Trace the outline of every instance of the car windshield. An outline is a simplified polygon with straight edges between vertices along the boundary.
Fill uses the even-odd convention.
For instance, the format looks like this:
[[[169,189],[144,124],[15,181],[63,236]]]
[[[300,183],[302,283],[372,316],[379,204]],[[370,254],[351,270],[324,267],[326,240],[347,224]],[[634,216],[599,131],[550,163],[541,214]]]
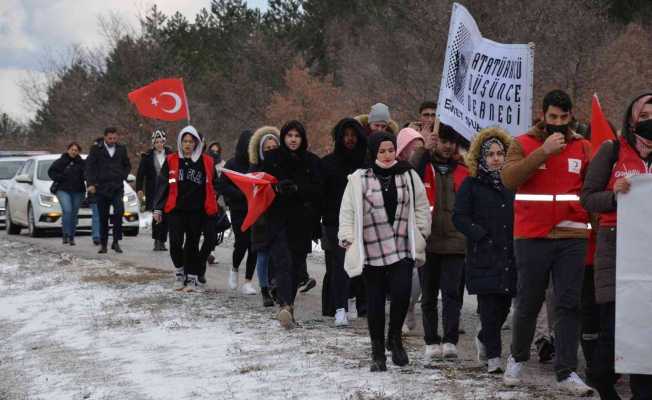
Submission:
[[[55,160],[39,160],[38,163],[37,178],[38,180],[47,181],[51,181],[51,179],[48,175],[48,170],[52,164]]]
[[[11,179],[15,175],[18,170],[25,162],[24,160],[20,161],[0,161],[0,179]]]

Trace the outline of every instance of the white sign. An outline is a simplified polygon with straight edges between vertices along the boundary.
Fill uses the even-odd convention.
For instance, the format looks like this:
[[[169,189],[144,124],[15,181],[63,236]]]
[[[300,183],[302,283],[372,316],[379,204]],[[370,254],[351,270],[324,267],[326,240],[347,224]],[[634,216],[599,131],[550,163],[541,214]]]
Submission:
[[[469,140],[481,129],[492,126],[500,126],[514,136],[525,133],[532,124],[533,64],[534,44],[502,44],[483,38],[471,14],[460,4],[454,2],[450,26],[448,40],[438,102],[437,115],[440,121],[450,126]]]
[[[652,196],[652,174],[631,177],[631,189],[629,193],[618,196],[618,210],[616,272],[615,366],[616,372],[628,374],[652,374],[652,255],[650,251],[650,221],[652,221],[652,208],[649,203]]]

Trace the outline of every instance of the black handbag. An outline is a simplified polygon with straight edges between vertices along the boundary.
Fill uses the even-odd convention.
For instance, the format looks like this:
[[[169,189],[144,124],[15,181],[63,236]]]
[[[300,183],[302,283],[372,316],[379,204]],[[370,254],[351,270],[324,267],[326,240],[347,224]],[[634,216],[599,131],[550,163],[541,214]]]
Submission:
[[[231,222],[229,218],[227,213],[223,210],[225,209],[220,209],[220,210],[216,217],[215,228],[217,233],[219,233],[223,232],[227,230],[231,227]]]
[[[54,181],[53,182],[50,187],[50,193],[54,194],[58,191],[60,186],[60,182]]]

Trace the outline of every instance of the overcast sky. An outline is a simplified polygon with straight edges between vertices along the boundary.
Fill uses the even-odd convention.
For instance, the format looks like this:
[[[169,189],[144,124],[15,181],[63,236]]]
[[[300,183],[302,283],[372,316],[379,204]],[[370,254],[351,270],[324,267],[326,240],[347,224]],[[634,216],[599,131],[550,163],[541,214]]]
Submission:
[[[44,59],[50,54],[63,53],[72,46],[78,44],[93,47],[102,43],[102,37],[98,25],[98,17],[116,13],[137,27],[138,16],[142,14],[154,4],[168,16],[180,10],[191,22],[201,8],[210,7],[210,0],[0,0],[0,112],[5,112],[18,120],[25,121],[32,116],[32,112],[26,106],[18,83],[32,74],[40,74]],[[267,0],[250,0],[246,3],[251,7],[266,8]]]

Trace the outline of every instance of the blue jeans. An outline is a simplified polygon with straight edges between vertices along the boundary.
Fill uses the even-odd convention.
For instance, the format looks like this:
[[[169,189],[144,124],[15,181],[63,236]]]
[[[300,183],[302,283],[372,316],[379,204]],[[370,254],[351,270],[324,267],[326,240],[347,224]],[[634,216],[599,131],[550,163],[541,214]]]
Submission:
[[[100,230],[99,211],[96,202],[91,203],[92,219],[92,240],[95,241],[100,241]]]
[[[256,269],[260,288],[264,288],[269,287],[269,277],[268,273],[269,267],[269,260],[270,256],[268,251],[258,250],[257,254],[256,265]]]
[[[78,218],[78,213],[83,195],[83,192],[66,192],[61,190],[56,192],[56,195],[59,201],[62,211],[62,223],[63,235],[74,239]]]

